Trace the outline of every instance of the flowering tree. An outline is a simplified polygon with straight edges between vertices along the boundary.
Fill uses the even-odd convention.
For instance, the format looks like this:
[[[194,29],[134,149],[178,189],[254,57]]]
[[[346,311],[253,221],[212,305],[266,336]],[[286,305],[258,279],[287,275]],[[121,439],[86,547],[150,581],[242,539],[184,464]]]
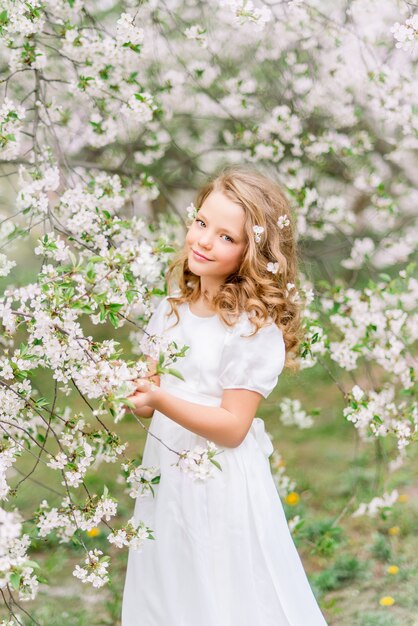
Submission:
[[[134,380],[149,373],[139,348],[145,323],[153,309],[153,298],[165,293],[165,270],[182,235],[186,215],[180,208],[190,203],[193,189],[222,162],[247,161],[280,178],[295,211],[304,271],[298,290],[304,294],[306,337],[300,352],[301,368],[324,367],[344,396],[344,417],[353,423],[361,438],[379,445],[389,436],[396,444],[388,467],[393,472],[404,462],[406,447],[417,438],[416,360],[418,283],[413,260],[417,238],[417,193],[413,187],[417,139],[416,72],[418,19],[407,2],[364,0],[349,3],[293,0],[267,3],[238,0],[221,0],[208,4],[169,0],[158,2],[67,0],[4,0],[0,14],[2,66],[0,121],[0,159],[4,192],[11,198],[0,222],[0,271],[5,287],[0,300],[1,343],[0,370],[0,451],[1,589],[12,623],[21,623],[14,607],[36,595],[39,577],[30,555],[30,537],[10,499],[41,463],[59,475],[62,488],[56,506],[43,498],[28,525],[41,538],[54,533],[62,542],[83,541],[83,533],[102,523],[108,527],[110,543],[138,548],[152,536],[152,530],[129,519],[120,529],[111,524],[117,512],[116,494],[88,492],[84,478],[102,463],[117,463],[132,497],[149,494],[159,477],[159,468],[146,468],[126,456],[126,443],[105,424],[108,415],[117,423],[125,416],[124,398],[134,389]],[[73,574],[96,588],[108,582],[108,556],[85,547],[85,558]],[[211,442],[206,450],[178,451],[180,468],[198,479],[209,479],[216,463]],[[159,372],[176,375],[175,364],[183,349],[153,337]],[[15,262],[22,243],[33,245],[34,273],[30,282],[16,286]],[[307,429],[314,421],[298,403],[286,397],[280,405],[283,422]],[[33,457],[33,469],[14,485],[6,473],[21,454]],[[393,504],[394,492],[359,506],[356,516]],[[134,360],[123,360],[120,339],[128,327]],[[40,370],[49,376],[52,393],[45,398],[36,382]],[[279,471],[276,484],[283,495],[295,486]],[[75,394],[84,402],[84,412],[72,410]]]

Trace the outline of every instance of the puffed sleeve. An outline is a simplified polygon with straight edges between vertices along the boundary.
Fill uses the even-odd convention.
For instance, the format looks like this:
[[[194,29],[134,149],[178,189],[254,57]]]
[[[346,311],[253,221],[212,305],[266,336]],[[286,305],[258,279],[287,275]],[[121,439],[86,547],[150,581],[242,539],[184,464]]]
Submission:
[[[158,358],[159,351],[158,348],[159,342],[157,338],[163,335],[167,319],[166,314],[169,309],[168,297],[163,297],[157,305],[146,326],[145,326],[143,335],[140,341],[140,348],[143,353],[155,359]]]
[[[222,354],[221,365],[220,384],[223,389],[246,389],[258,392],[266,399],[276,386],[278,378],[284,367],[285,357],[285,346],[282,331],[274,322],[263,326],[254,336],[245,336],[252,332],[253,328],[247,318],[235,325],[226,340]]]

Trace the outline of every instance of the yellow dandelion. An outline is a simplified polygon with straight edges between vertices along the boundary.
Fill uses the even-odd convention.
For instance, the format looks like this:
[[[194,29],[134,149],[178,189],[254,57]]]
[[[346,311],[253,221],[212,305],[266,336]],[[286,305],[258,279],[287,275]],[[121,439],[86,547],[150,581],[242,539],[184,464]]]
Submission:
[[[100,530],[98,527],[94,527],[86,532],[89,537],[95,537],[99,535],[100,534]]]
[[[393,605],[395,601],[393,597],[389,596],[385,596],[380,599],[379,604],[382,606],[391,606]]]
[[[409,496],[406,494],[400,494],[398,498],[398,502],[404,503],[408,501],[409,500]]]
[[[279,460],[274,463],[274,467],[278,468],[281,467],[285,467],[285,462],[283,458],[280,458]]]
[[[397,574],[399,571],[399,567],[395,565],[392,565],[387,568],[387,573],[392,574]]]
[[[394,526],[388,529],[388,534],[392,536],[398,535],[400,532],[400,530],[399,526]]]
[[[291,491],[293,492],[289,492],[285,499],[285,502],[290,505],[293,506],[297,505],[299,503],[300,497],[298,493]]]

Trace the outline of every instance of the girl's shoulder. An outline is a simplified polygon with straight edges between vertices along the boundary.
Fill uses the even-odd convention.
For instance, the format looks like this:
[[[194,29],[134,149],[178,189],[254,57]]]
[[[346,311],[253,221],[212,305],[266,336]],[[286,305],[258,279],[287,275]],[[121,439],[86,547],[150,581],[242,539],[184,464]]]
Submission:
[[[252,321],[255,314],[244,311],[239,316],[239,317],[233,328],[233,332],[240,335],[245,334],[245,336],[253,334],[257,327]],[[260,332],[263,335],[271,335],[271,334],[280,336],[283,334],[281,329],[277,326],[271,316],[268,316],[267,320],[256,332],[257,336]]]
[[[225,342],[221,360],[222,364],[220,378],[220,383],[223,389],[233,389],[243,388],[259,392],[266,398],[276,385],[278,377],[284,367],[286,354],[286,350],[281,329],[276,325],[270,317],[264,325],[255,332],[255,326],[251,321],[252,316],[246,312],[241,314],[235,326],[231,328]]]

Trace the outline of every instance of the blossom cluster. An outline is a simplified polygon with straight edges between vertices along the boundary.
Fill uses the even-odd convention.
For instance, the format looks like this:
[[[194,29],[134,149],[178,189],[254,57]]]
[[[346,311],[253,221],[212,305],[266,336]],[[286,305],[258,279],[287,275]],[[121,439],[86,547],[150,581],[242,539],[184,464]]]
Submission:
[[[109,542],[119,548],[128,547],[136,551],[141,551],[145,540],[148,539],[154,539],[152,533],[153,531],[149,528],[140,520],[137,520],[133,517],[128,521],[124,527],[109,534],[107,538]]]
[[[215,477],[216,469],[222,469],[220,465],[213,457],[221,452],[213,442],[207,440],[207,444],[206,448],[199,445],[190,450],[184,450],[179,453],[179,457],[175,465],[177,467],[184,473],[191,477],[194,481],[198,480],[205,481],[211,478]]]
[[[234,14],[234,22],[238,25],[246,24],[248,23],[254,25],[259,31],[263,30],[265,26],[272,18],[271,10],[264,6],[256,7],[251,0],[219,0],[220,7],[229,9]]]
[[[296,481],[287,475],[286,470],[285,462],[281,454],[275,449],[274,449],[270,459],[271,466],[274,483],[281,498],[285,498],[290,493],[296,489]]]
[[[108,521],[115,517],[117,512],[117,503],[116,499],[107,495],[106,489],[100,498],[96,495],[88,498],[86,502],[78,506],[71,500],[69,496],[64,497],[60,507],[51,507],[46,500],[42,500],[38,509],[35,514],[37,527],[39,536],[46,537],[54,531],[62,544],[69,541],[78,530],[89,531],[98,526],[102,519]]]
[[[374,497],[369,503],[361,503],[357,509],[352,513],[352,517],[356,517],[364,515],[371,517],[375,517],[379,514],[385,517],[398,499],[399,495],[397,490],[395,489],[390,493],[385,493],[380,497]]]
[[[311,428],[313,425],[313,418],[302,409],[300,399],[295,399],[286,398],[279,403],[278,407],[280,411],[280,419],[283,424],[289,426],[294,425],[301,429]]]
[[[153,486],[154,485],[159,483],[160,475],[160,469],[157,467],[145,467],[140,465],[132,469],[131,470],[128,464],[123,464],[122,469],[127,473],[126,480],[130,487],[129,495],[133,498],[149,496],[150,494],[154,495]]]
[[[392,26],[391,31],[396,42],[396,47],[406,51],[415,51],[418,41],[418,13],[417,13],[406,20],[404,24],[397,22]]]
[[[7,97],[0,108],[0,147],[2,160],[11,160],[19,156],[21,148],[21,132],[23,129],[23,124],[26,114],[24,107],[15,103]]]
[[[367,394],[357,385],[351,391],[353,397],[351,405],[343,409],[343,413],[347,420],[353,423],[358,430],[362,438],[366,440],[371,435],[377,437],[386,437],[390,432],[396,436],[398,448],[401,450],[413,441],[418,431],[418,406],[415,404],[410,415],[408,415],[408,401],[394,402],[395,390],[393,386],[385,385],[380,392],[371,389]]]
[[[3,591],[9,585],[18,592],[20,599],[26,601],[35,598],[39,585],[37,576],[34,572],[34,566],[38,565],[29,558],[27,553],[30,545],[30,537],[26,534],[22,534],[22,517],[18,511],[7,511],[0,507],[0,525],[1,529],[0,538],[0,560],[1,564],[0,583],[0,589]]]
[[[108,573],[109,561],[110,557],[106,556],[100,556],[104,553],[96,548],[93,550],[89,550],[87,556],[84,560],[84,565],[83,567],[77,564],[73,572],[73,575],[84,583],[91,583],[94,588],[99,588],[106,584],[109,580]]]

